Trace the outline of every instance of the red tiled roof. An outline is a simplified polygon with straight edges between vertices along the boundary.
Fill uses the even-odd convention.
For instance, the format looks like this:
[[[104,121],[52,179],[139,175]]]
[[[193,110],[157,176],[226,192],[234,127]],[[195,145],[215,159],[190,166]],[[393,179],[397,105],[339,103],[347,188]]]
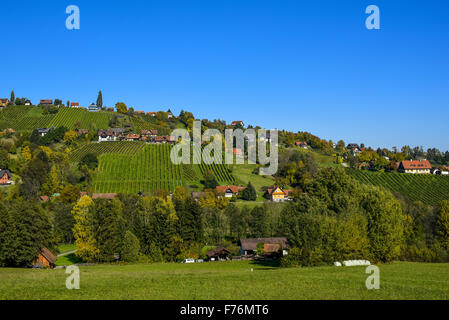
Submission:
[[[126,137],[126,139],[139,139],[140,137],[140,135],[136,134],[128,134]]]
[[[403,169],[407,170],[422,169],[431,169],[432,167],[429,161],[427,160],[403,160],[400,165]]]
[[[269,188],[267,190],[268,194],[271,195],[272,195],[272,193],[278,188],[277,186],[273,186],[275,187]],[[279,187],[280,190],[286,195],[289,196],[292,192],[292,190],[285,190]]]
[[[233,194],[237,194],[237,193],[246,189],[245,187],[237,186],[231,186],[227,185],[229,186],[218,186],[216,187],[216,191],[220,193],[224,193],[229,189],[231,190]]]
[[[73,102],[72,101],[71,106],[79,106],[79,103],[77,102]]]

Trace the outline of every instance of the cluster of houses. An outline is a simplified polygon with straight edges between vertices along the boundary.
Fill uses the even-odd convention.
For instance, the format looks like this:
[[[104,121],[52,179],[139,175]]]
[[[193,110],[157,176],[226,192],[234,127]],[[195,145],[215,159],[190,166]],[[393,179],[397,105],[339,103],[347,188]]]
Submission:
[[[142,130],[140,134],[135,133],[131,133],[125,134],[125,128],[111,128],[106,130],[98,130],[98,142],[120,141],[144,141],[148,143],[164,144],[166,143],[170,144],[174,144],[176,141],[174,136],[158,135],[158,130]]]
[[[288,201],[292,200],[292,191],[284,189],[278,186],[274,186],[267,189],[264,196],[273,202],[281,202]],[[227,198],[238,197],[241,192],[246,189],[246,187],[231,185],[224,186],[216,186],[216,192],[219,197],[223,197]],[[197,200],[203,197],[207,194],[204,192],[192,192],[192,197]]]
[[[221,247],[211,250],[207,253],[207,261],[214,261],[244,260],[263,259],[277,259],[288,254],[290,247],[289,243],[286,237],[273,237],[269,238],[243,238],[239,240],[240,246],[240,256],[232,256],[232,252],[225,247]],[[37,257],[33,263],[33,268],[54,268],[57,258],[49,249],[44,247],[39,252]]]

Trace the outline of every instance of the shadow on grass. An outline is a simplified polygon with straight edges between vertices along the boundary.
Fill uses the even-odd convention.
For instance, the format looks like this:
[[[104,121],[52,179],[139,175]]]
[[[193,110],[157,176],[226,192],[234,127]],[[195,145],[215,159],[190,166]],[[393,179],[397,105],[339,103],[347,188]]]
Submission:
[[[251,261],[250,264],[261,267],[263,267],[263,269],[270,270],[279,269],[280,267],[280,259],[274,260],[257,259]]]
[[[58,266],[67,266],[75,264],[81,263],[84,261],[78,257],[73,253],[72,253],[65,256],[58,257],[56,262],[55,265]]]

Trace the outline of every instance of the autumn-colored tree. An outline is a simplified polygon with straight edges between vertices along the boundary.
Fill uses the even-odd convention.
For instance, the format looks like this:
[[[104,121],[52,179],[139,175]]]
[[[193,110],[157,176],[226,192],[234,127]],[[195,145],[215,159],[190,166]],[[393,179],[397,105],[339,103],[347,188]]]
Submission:
[[[29,147],[30,146],[27,146],[23,148],[21,154],[24,159],[28,161],[30,161],[32,159],[32,155],[31,150]]]
[[[49,196],[59,192],[61,189],[60,180],[58,172],[56,166],[53,166],[50,171],[46,180],[42,186],[42,193]]]
[[[67,131],[64,136],[64,140],[67,145],[71,145],[76,139],[77,137],[77,133],[74,131]]]
[[[92,217],[93,203],[92,199],[88,196],[83,196],[72,209],[72,213],[75,219],[75,223],[73,231],[76,240],[76,244],[77,250],[76,255],[86,261],[91,262],[96,261],[98,257],[99,253],[99,249],[97,248],[96,243],[93,232],[93,221]]]
[[[128,109],[125,103],[121,102],[117,102],[115,107],[116,107],[117,112],[124,114],[128,112]]]

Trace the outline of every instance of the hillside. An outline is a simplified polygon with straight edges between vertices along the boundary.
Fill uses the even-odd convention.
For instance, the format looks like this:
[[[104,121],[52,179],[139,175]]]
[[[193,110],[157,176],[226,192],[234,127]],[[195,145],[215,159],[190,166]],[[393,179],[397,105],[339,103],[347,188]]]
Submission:
[[[235,184],[235,178],[225,165],[218,165],[214,164],[188,165],[176,166],[170,160],[170,151],[172,146],[164,144],[158,145],[148,145],[142,142],[110,142],[86,144],[73,151],[69,158],[76,163],[87,153],[92,153],[99,156],[99,164],[93,179],[94,193],[136,193],[140,191],[147,192],[154,190],[174,190],[176,186],[189,186],[200,189],[204,173],[210,169],[214,174],[219,184]]]
[[[437,205],[443,200],[449,200],[449,176],[433,175],[419,175],[395,173],[372,172],[367,170],[354,170],[348,169],[348,173],[353,177],[363,183],[383,187],[393,192],[396,192],[413,201],[419,201],[429,205]]]

